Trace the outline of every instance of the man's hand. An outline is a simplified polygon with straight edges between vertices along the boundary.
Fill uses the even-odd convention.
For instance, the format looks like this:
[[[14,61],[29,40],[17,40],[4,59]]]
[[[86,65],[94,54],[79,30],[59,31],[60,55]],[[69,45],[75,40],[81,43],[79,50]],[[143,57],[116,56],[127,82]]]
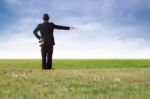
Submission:
[[[74,30],[75,28],[74,27],[70,27],[70,30]]]
[[[39,43],[42,43],[43,41],[43,39],[41,37],[39,40]]]
[[[43,39],[41,37],[39,41],[40,45],[41,47],[44,43]]]

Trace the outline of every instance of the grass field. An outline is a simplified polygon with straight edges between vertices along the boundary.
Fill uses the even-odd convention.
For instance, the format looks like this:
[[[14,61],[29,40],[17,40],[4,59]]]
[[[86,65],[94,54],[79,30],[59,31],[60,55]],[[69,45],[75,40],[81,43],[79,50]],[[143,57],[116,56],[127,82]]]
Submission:
[[[41,70],[40,60],[0,60],[0,99],[149,99],[150,95],[150,60],[120,60],[106,59],[108,60],[102,59],[92,60],[54,60],[54,66],[55,70],[53,71]]]

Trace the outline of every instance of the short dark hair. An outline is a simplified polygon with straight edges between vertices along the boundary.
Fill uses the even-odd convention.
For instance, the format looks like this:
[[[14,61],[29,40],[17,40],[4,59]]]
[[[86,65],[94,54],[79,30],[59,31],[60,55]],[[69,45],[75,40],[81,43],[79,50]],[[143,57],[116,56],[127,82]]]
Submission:
[[[43,13],[43,20],[45,21],[49,21],[49,16],[46,12],[44,15]]]

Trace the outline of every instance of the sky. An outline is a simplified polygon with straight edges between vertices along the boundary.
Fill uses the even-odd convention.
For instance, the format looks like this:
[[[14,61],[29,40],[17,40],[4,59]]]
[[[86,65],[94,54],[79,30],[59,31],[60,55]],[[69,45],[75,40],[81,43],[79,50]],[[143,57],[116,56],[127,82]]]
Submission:
[[[150,0],[0,0],[0,58],[3,59],[7,58],[11,59],[16,58],[22,59],[23,58],[41,58],[40,48],[37,40],[33,34],[33,30],[38,24],[43,22],[42,17],[43,13],[48,13],[50,16],[50,21],[55,23],[55,24],[75,27],[75,29],[67,31],[65,30],[55,30],[54,35],[56,44],[54,48],[53,58],[90,58],[88,59],[104,58],[150,58],[150,4]]]

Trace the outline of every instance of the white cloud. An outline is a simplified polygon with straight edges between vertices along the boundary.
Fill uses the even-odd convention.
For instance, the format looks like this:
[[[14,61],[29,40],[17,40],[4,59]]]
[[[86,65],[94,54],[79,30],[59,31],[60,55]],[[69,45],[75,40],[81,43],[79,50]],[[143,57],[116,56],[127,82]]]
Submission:
[[[36,58],[40,56],[41,55],[37,54],[35,53],[38,52],[37,46],[36,44],[36,40],[32,37],[30,37],[30,38],[23,34],[18,34],[1,41],[0,42],[1,47],[0,52],[0,58]]]
[[[124,4],[126,3],[120,4],[123,6],[118,6],[119,3],[116,3],[116,0],[99,0],[94,2],[90,0],[86,0],[82,1],[81,0],[73,1],[64,0],[64,2],[60,2],[59,0],[51,1],[50,4],[42,2],[42,4],[40,0],[35,3],[35,5],[33,1],[26,4],[24,4],[20,1],[16,0],[9,0],[9,3],[13,3],[19,6],[18,8],[24,8],[22,12],[17,12],[24,15],[24,13],[29,14],[24,16],[20,16],[21,18],[17,20],[15,24],[7,29],[7,33],[10,35],[5,35],[0,41],[0,58],[40,58],[40,47],[38,47],[38,40],[34,36],[32,32],[36,26],[41,20],[42,13],[51,7],[51,9],[55,11],[53,16],[59,17],[59,19],[52,17],[52,20],[56,20],[56,24],[62,24],[74,26],[76,29],[72,31],[62,31],[56,30],[54,34],[55,35],[56,45],[54,48],[54,58],[150,58],[150,54],[149,53],[150,47],[147,41],[143,36],[145,32],[145,28],[139,24],[125,24],[117,25],[118,18],[114,19],[113,15],[121,15],[115,13],[119,13],[123,14],[125,9],[134,11],[135,9],[132,10],[133,5],[136,8],[141,2],[141,0],[135,1],[136,0],[131,0],[129,5]],[[59,11],[74,11],[78,12],[79,16],[75,15],[65,15],[66,13],[62,16]],[[126,20],[134,20],[135,17],[131,14],[127,16]],[[107,17],[105,20],[101,19],[99,16]],[[115,20],[111,24],[110,20]],[[52,10],[47,12],[53,12]],[[121,8],[116,11],[119,7]],[[63,4],[60,6],[59,4]],[[128,1],[123,1],[126,2]],[[66,12],[69,13],[71,12]]]
[[[54,48],[54,58],[149,58],[149,56],[148,52],[150,48],[147,44],[144,39],[140,38],[136,38],[128,39],[128,37],[123,39],[121,34],[119,33],[125,32],[130,33],[128,32],[133,32],[138,31],[138,28],[132,28],[128,27],[124,28],[119,28],[108,26],[104,24],[94,23],[89,23],[85,24],[75,21],[80,24],[73,23],[75,24],[77,29],[72,31],[55,31],[56,46]],[[38,45],[37,41],[33,34],[31,34],[27,31],[28,32],[24,32],[20,30],[20,33],[18,33],[13,36],[6,39],[0,41],[1,48],[0,51],[0,58],[40,58],[40,49]],[[22,28],[24,31],[23,27],[25,27],[26,28],[25,23]],[[26,24],[26,25],[30,24],[27,22],[29,24]]]

